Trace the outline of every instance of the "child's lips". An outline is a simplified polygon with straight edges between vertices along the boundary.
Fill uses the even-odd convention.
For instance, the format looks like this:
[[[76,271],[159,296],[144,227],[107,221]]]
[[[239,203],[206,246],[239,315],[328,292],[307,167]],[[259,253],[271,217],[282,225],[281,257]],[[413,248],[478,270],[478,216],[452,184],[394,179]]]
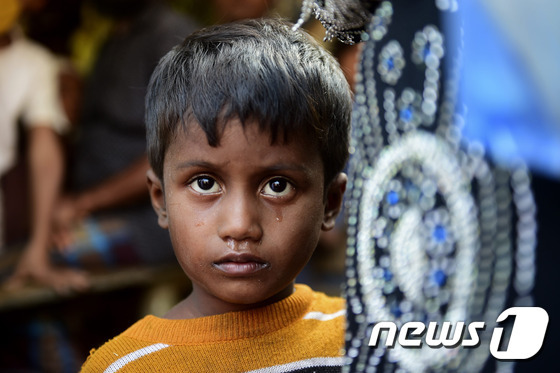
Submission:
[[[258,257],[250,254],[230,254],[213,263],[213,266],[218,269],[229,275],[236,276],[244,276],[253,274],[269,267],[271,264]]]

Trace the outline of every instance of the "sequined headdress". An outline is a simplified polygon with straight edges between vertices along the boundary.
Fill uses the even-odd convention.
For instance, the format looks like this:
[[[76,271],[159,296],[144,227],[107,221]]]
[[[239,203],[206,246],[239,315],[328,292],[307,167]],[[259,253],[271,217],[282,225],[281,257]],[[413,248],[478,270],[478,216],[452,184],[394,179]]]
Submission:
[[[348,230],[345,297],[347,301],[346,371],[357,372],[479,372],[488,362],[491,332],[499,313],[510,305],[531,305],[530,292],[533,286],[536,236],[535,208],[527,169],[522,163],[506,169],[493,164],[480,144],[469,142],[461,137],[461,128],[469,123],[464,104],[458,101],[458,88],[462,61],[460,40],[444,24],[459,32],[461,26],[456,14],[461,2],[456,0],[380,1],[352,0],[305,0],[299,26],[313,14],[326,27],[326,39],[337,38],[346,43],[364,42],[356,79],[349,186],[346,205]],[[394,321],[398,326],[409,321],[461,322],[482,321],[487,324],[479,348],[431,348],[405,349],[396,344],[394,348],[370,347],[368,341],[373,325],[380,321]],[[514,368],[512,362],[498,362],[495,370],[509,371]]]

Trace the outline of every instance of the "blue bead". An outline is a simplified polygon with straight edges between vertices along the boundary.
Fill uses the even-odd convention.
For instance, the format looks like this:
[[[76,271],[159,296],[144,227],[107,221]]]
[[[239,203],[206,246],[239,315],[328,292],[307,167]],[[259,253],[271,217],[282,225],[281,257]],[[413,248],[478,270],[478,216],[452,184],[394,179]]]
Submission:
[[[390,71],[394,69],[395,66],[393,57],[389,57],[385,62],[386,65],[388,70]]]
[[[447,276],[443,270],[439,269],[437,270],[435,270],[432,274],[432,280],[440,287],[445,285],[447,280]]]
[[[402,316],[402,311],[398,305],[394,303],[393,303],[390,308],[391,313],[396,317],[398,318],[398,317]]]
[[[384,279],[387,281],[391,281],[393,277],[393,275],[391,271],[387,269],[384,269]]]
[[[412,118],[412,110],[410,107],[406,107],[406,108],[401,110],[400,113],[400,118],[405,122],[409,122]]]
[[[390,191],[387,195],[386,200],[390,205],[394,205],[398,203],[399,201],[399,196],[397,192],[395,191]]]
[[[426,59],[431,53],[430,47],[430,43],[426,43],[424,47],[423,54],[424,60],[426,60]]]
[[[447,232],[445,228],[441,225],[437,225],[434,229],[432,233],[432,236],[435,241],[439,243],[443,242],[446,240],[447,236]]]

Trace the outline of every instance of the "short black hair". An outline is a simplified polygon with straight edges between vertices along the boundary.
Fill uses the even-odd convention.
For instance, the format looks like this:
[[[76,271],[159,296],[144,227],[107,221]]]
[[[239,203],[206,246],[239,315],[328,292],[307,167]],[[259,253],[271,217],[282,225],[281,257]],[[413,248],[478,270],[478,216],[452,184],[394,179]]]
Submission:
[[[330,183],[344,167],[348,157],[348,137],[352,104],[350,89],[335,59],[306,33],[299,30],[294,31],[291,24],[277,19],[258,19],[208,27],[192,34],[163,57],[152,75],[146,98],[146,118],[148,154],[151,166],[157,176],[163,180],[163,167],[166,151],[179,126],[185,128],[188,123],[195,122],[204,130],[210,146],[218,146],[226,121],[236,118],[244,125],[249,121],[253,120],[259,123],[260,129],[270,132],[272,144],[282,135],[283,141],[289,141],[289,136],[303,133],[311,137],[318,145],[324,166],[325,184]]]

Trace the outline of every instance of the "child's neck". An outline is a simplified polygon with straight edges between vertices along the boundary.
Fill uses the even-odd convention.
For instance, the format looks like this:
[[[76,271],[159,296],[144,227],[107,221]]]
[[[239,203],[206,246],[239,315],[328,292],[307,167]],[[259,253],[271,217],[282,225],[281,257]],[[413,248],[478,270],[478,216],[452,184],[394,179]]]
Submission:
[[[289,286],[273,296],[258,303],[247,304],[226,302],[218,298],[212,296],[194,286],[193,290],[189,296],[180,302],[164,315],[163,317],[167,319],[191,319],[222,314],[230,312],[236,312],[266,306],[279,301],[291,295],[294,291],[294,285],[292,282]]]

